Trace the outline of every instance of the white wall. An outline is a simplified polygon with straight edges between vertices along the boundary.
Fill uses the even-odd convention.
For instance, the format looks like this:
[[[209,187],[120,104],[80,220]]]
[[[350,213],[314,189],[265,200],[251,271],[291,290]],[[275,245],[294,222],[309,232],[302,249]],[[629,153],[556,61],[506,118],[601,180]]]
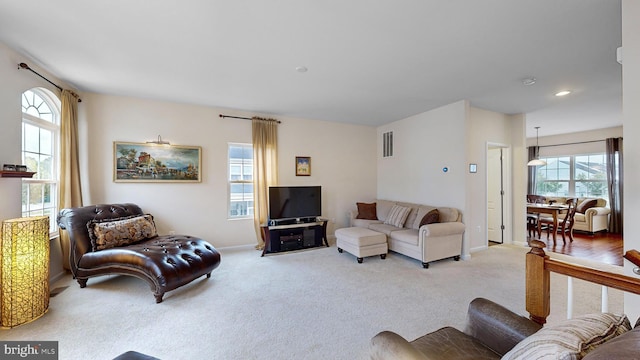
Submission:
[[[622,72],[623,80],[623,108],[624,142],[623,148],[624,164],[624,181],[626,185],[624,191],[624,252],[633,249],[640,250],[640,215],[640,189],[637,185],[640,178],[640,144],[638,140],[640,133],[640,2],[633,0],[622,0],[622,36],[623,58]],[[640,296],[626,295],[625,300],[625,313],[632,319],[637,319],[640,315]],[[631,276],[638,277],[632,273],[633,265],[625,260],[625,273]]]
[[[251,121],[219,118],[220,113],[238,116],[255,115],[225,109],[98,94],[84,94],[81,121],[81,132],[86,135],[82,145],[87,161],[83,163],[87,193],[86,204],[100,203],[135,202],[154,216],[160,233],[171,231],[202,237],[218,248],[256,243],[252,220],[228,220],[227,215],[227,147],[230,142],[251,143]],[[278,129],[279,185],[322,185],[323,216],[334,220],[329,227],[329,234],[336,228],[347,226],[346,214],[360,199],[373,197],[376,189],[375,156],[375,128],[338,123],[279,117],[282,122]],[[157,139],[158,135],[172,144],[202,146],[202,182],[185,184],[175,183],[113,183],[113,141],[142,142]],[[295,177],[295,156],[311,156],[312,174],[307,177]]]
[[[512,127],[524,121],[520,118],[473,107],[469,107],[467,126],[467,146],[466,151],[467,163],[476,163],[478,167],[478,172],[474,174],[467,172],[467,186],[466,221],[470,248],[471,252],[487,248],[487,200],[488,177],[487,150],[488,146],[498,146],[503,148],[503,170],[505,174],[504,191],[505,189],[504,218],[505,229],[504,234],[504,243],[513,243],[512,200],[514,191],[511,180],[513,151],[512,140]]]
[[[505,167],[509,173],[515,173],[517,167],[524,167],[526,163],[523,149],[524,129],[524,115],[509,116],[469,106],[468,101],[461,101],[378,127],[378,198],[457,208],[462,212],[466,229],[463,245],[462,258],[468,258],[471,252],[487,248],[487,204],[486,191],[487,187],[486,158],[488,144],[501,144],[507,147],[510,158]],[[506,185],[511,193],[522,193],[522,201],[516,204],[509,198],[506,204],[506,221],[505,242],[524,241],[524,204],[526,183],[512,183],[509,177]],[[394,157],[382,158],[382,134],[393,130]],[[468,163],[477,163],[479,172],[472,174],[468,172]],[[511,215],[513,206],[519,206],[523,209]],[[519,229],[522,233],[513,238],[513,228]],[[448,167],[448,172],[442,172],[443,167]]]
[[[462,211],[465,207],[465,138],[466,101],[461,101],[378,127],[377,137],[378,149],[377,153],[378,163],[378,183],[377,198],[402,201],[441,206],[455,207]],[[382,134],[393,130],[394,153],[392,157],[382,158]],[[448,172],[442,172],[443,167],[448,167]]]

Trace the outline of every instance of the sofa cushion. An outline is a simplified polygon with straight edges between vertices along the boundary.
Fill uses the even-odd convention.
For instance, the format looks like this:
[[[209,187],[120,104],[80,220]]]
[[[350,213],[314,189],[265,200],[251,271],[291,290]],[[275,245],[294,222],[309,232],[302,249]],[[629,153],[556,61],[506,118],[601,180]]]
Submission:
[[[398,202],[397,205],[405,207],[409,207],[410,209],[409,213],[404,224],[404,227],[411,228],[415,221],[416,221],[419,205],[417,204],[412,203]]]
[[[389,236],[392,232],[402,230],[402,228],[399,228],[392,225],[381,223],[377,222],[379,223],[371,223],[368,228],[372,230],[377,231],[383,233]]]
[[[137,215],[129,217],[103,220],[92,220],[87,223],[87,226],[93,249],[93,251],[97,251],[131,244],[146,239],[156,237],[158,234],[152,216],[148,214],[144,215]]]
[[[418,207],[417,211],[417,215],[412,227],[412,228],[417,229],[421,228],[420,227],[420,223],[425,215],[436,208],[430,206],[422,205]]]
[[[580,203],[579,204],[576,208],[576,212],[584,214],[587,209],[591,208],[596,206],[598,200],[596,199],[586,199]]]
[[[640,328],[637,327],[633,330],[625,333],[599,346],[595,349],[587,354],[584,360],[598,360],[621,359],[632,359],[637,357],[640,353]]]
[[[376,220],[378,220],[376,212],[376,203],[362,203],[358,202],[356,203],[358,211],[357,219]]]
[[[574,221],[577,222],[586,222],[586,218],[585,214],[576,212],[574,216]]]
[[[388,235],[391,239],[416,246],[418,245],[419,234],[419,230],[413,229],[404,229],[402,230],[393,231]]]
[[[449,222],[457,222],[460,214],[458,210],[454,208],[446,207],[440,207],[438,208],[439,214],[439,221],[440,223]]]
[[[630,330],[631,326],[628,318],[624,315],[616,315],[609,313],[596,313],[582,316],[562,321],[554,325],[546,326],[534,334],[528,337],[516,345],[513,349],[503,356],[504,360],[517,359],[580,359],[596,347],[604,342]]]
[[[376,208],[377,216],[378,220],[385,221],[391,209],[395,204],[396,206],[396,202],[387,200],[377,200],[376,204]]]
[[[391,209],[386,220],[383,222],[386,224],[392,225],[397,227],[402,228],[412,208],[398,205],[394,205]]]
[[[481,360],[494,359],[498,359],[501,357],[476,339],[452,327],[445,327],[418,338],[410,343],[428,359],[449,359],[472,360],[483,359]]]
[[[382,223],[381,221],[377,220],[357,219],[351,219],[351,225],[352,227],[356,227],[369,228],[371,224]]]
[[[437,209],[433,209],[422,218],[420,223],[419,225],[421,228],[421,226],[439,222],[439,212]]]

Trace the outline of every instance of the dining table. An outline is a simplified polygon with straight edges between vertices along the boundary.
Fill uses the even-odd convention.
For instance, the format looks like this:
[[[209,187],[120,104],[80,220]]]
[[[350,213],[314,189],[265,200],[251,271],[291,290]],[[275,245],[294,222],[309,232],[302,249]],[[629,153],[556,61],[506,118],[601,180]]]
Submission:
[[[542,213],[551,214],[553,219],[554,225],[554,230],[552,235],[554,243],[555,244],[557,236],[558,222],[558,215],[563,211],[568,210],[568,205],[564,204],[549,204],[531,203],[527,203],[527,213]]]

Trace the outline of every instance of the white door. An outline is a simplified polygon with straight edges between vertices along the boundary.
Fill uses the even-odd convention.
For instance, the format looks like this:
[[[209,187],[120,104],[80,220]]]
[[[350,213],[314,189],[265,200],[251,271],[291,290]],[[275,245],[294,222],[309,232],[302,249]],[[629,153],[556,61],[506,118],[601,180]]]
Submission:
[[[487,195],[488,223],[488,240],[494,242],[503,243],[502,222],[503,217],[502,194],[502,164],[501,160],[502,150],[501,148],[490,148],[488,151],[487,161],[488,191]]]

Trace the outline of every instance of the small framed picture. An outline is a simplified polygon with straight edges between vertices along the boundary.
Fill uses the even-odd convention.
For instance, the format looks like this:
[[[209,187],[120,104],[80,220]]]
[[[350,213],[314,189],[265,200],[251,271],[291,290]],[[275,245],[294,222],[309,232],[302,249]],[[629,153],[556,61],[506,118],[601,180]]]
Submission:
[[[296,176],[310,176],[311,172],[310,157],[308,157],[296,156],[296,165],[295,163],[296,169]]]
[[[477,171],[477,164],[473,163],[469,164],[469,172],[472,173],[476,173]]]

